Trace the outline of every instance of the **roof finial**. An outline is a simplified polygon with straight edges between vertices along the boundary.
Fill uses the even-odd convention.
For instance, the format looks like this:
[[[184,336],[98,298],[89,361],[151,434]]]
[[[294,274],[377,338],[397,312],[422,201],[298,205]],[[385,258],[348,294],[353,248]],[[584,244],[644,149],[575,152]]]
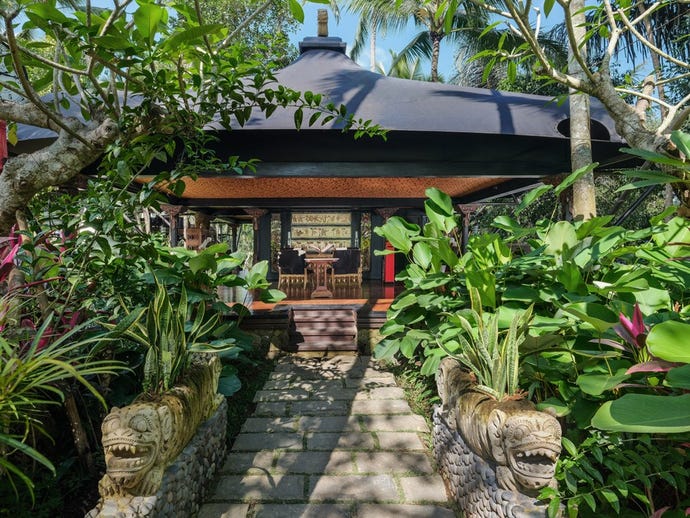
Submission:
[[[318,25],[317,36],[320,37],[328,37],[328,13],[326,9],[318,9],[317,16]]]

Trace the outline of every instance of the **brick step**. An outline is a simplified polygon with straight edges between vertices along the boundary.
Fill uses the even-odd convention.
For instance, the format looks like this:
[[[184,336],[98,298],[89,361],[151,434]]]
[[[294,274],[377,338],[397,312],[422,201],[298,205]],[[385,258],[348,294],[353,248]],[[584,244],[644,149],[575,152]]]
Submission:
[[[356,312],[352,309],[307,309],[294,308],[290,311],[289,336],[290,349],[303,351],[334,350],[357,350],[357,319]]]
[[[293,351],[357,351],[358,347],[356,341],[344,342],[332,342],[322,340],[313,343],[309,342],[291,343],[286,350]]]
[[[315,322],[313,323],[310,322],[306,323],[297,323],[290,328],[300,330],[304,329],[313,332],[357,332],[357,325],[353,322]]]

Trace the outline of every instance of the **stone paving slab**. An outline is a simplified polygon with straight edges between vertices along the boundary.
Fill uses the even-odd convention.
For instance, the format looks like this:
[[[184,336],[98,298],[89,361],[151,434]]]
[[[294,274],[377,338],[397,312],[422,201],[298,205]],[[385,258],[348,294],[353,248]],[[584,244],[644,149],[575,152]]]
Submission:
[[[370,433],[352,432],[345,432],[341,433],[319,433],[307,435],[307,450],[325,450],[329,451],[345,449],[350,450],[372,450],[376,448],[376,444],[374,436]]]
[[[409,405],[406,400],[399,399],[395,400],[356,400],[352,402],[351,410],[353,415],[356,414],[410,414],[411,412]]]
[[[300,475],[266,474],[262,475],[249,475],[239,476],[233,475],[221,476],[210,500],[236,500],[240,501],[259,500],[300,500],[304,499],[305,477]]]
[[[277,433],[239,433],[233,445],[232,451],[253,451],[282,449],[297,450],[303,449],[303,434],[299,433],[275,432]]]
[[[352,453],[344,451],[304,451],[300,452],[285,452],[280,455],[277,460],[273,471],[278,472],[306,474],[337,473],[355,473],[355,468]]]
[[[418,434],[413,432],[376,432],[380,447],[383,450],[399,450],[404,451],[425,450],[426,448],[423,443]]]
[[[262,432],[295,432],[299,430],[299,422],[298,418],[292,417],[268,417],[264,418],[248,417],[245,421],[241,429],[241,433]]]
[[[274,455],[274,451],[242,452],[235,452],[227,456],[224,464],[220,469],[220,473],[225,474],[255,474],[264,473],[270,471],[273,465]]]
[[[248,516],[249,504],[241,504],[222,502],[224,503],[215,503],[205,504],[201,509],[198,515],[198,518],[244,518]]]
[[[256,508],[255,518],[349,518],[353,516],[351,506],[346,505],[328,504],[259,504]]]
[[[378,472],[391,473],[399,473],[430,474],[434,472],[429,456],[424,452],[415,453],[407,452],[355,452],[355,463],[359,473],[374,473]]]
[[[392,476],[380,474],[376,475],[350,475],[334,476],[326,475],[311,478],[309,490],[310,500],[325,500],[346,501],[351,500],[371,502],[376,501],[389,501],[398,499],[398,491]]]
[[[447,499],[445,493],[445,485],[439,474],[420,477],[409,477],[401,478],[400,483],[407,502],[445,502]]]
[[[331,432],[354,431],[361,431],[362,427],[357,416],[351,416],[344,415],[340,416],[304,416],[299,419],[298,429],[305,432]]]
[[[449,518],[456,515],[447,498],[443,481],[436,473],[427,445],[429,428],[424,418],[413,414],[392,374],[379,369],[376,363],[366,357],[337,357],[328,360],[287,356],[280,359],[262,391],[257,392],[255,412],[243,425],[198,516],[202,518],[345,518]]]
[[[428,432],[430,431],[426,422],[422,416],[411,414],[406,415],[363,415],[358,417],[365,430],[372,431],[405,431]]]
[[[357,518],[453,518],[457,515],[451,510],[443,507],[424,505],[410,505],[388,504],[383,505],[369,504],[363,504],[358,507]]]

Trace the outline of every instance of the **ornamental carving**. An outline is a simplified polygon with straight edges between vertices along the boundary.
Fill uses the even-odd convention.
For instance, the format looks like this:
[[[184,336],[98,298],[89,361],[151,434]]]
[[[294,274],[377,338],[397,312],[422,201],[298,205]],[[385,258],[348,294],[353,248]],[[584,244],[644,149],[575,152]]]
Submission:
[[[222,396],[216,393],[221,366],[216,355],[195,355],[183,382],[165,393],[154,397],[142,395],[131,405],[121,408],[114,407],[102,422],[102,443],[105,455],[106,472],[99,484],[99,491],[102,498],[114,497],[154,495],[160,486],[164,471],[174,460],[195,433],[198,426],[211,416],[222,400]]]
[[[444,476],[451,486],[456,478],[460,487],[451,487],[466,515],[473,516],[486,512],[494,513],[498,516],[543,516],[544,510],[534,506],[534,498],[543,487],[556,485],[554,478],[556,465],[561,449],[561,426],[551,414],[537,411],[531,402],[524,400],[508,400],[500,401],[476,389],[473,377],[454,359],[446,358],[441,363],[436,379],[442,403],[435,414],[434,441],[436,454]],[[531,507],[533,511],[520,513],[515,510]]]

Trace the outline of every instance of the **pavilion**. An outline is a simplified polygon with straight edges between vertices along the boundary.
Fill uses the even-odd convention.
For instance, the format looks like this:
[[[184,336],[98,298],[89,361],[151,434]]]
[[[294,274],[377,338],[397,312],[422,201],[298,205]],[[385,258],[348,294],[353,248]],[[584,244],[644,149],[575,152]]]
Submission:
[[[170,198],[170,216],[185,212],[197,214],[198,232],[190,229],[187,242],[202,242],[208,220],[223,221],[233,230],[225,238],[234,241],[237,226],[252,225],[254,232],[254,260],[271,259],[280,247],[329,242],[339,246],[361,247],[365,264],[364,279],[392,281],[392,272],[373,251],[385,247],[384,241],[371,230],[394,214],[422,223],[425,188],[434,186],[449,194],[457,205],[467,205],[529,188],[549,176],[570,172],[569,125],[568,105],[547,97],[386,77],[362,68],[345,55],[345,42],[326,34],[301,41],[299,59],[275,73],[277,82],[298,91],[321,93],[325,101],[344,106],[358,119],[369,120],[387,130],[386,140],[379,137],[354,139],[351,133],[344,133],[338,121],[295,129],[294,109],[277,109],[268,119],[257,110],[243,126],[231,130],[209,127],[219,137],[215,150],[222,159],[237,154],[242,159],[257,158],[256,172],[199,173],[198,180],[187,182],[183,196]],[[604,108],[593,101],[591,112],[593,157],[601,169],[618,168],[630,158],[619,151],[623,144]],[[19,132],[20,146],[29,149],[45,142],[44,130],[25,128]]]

